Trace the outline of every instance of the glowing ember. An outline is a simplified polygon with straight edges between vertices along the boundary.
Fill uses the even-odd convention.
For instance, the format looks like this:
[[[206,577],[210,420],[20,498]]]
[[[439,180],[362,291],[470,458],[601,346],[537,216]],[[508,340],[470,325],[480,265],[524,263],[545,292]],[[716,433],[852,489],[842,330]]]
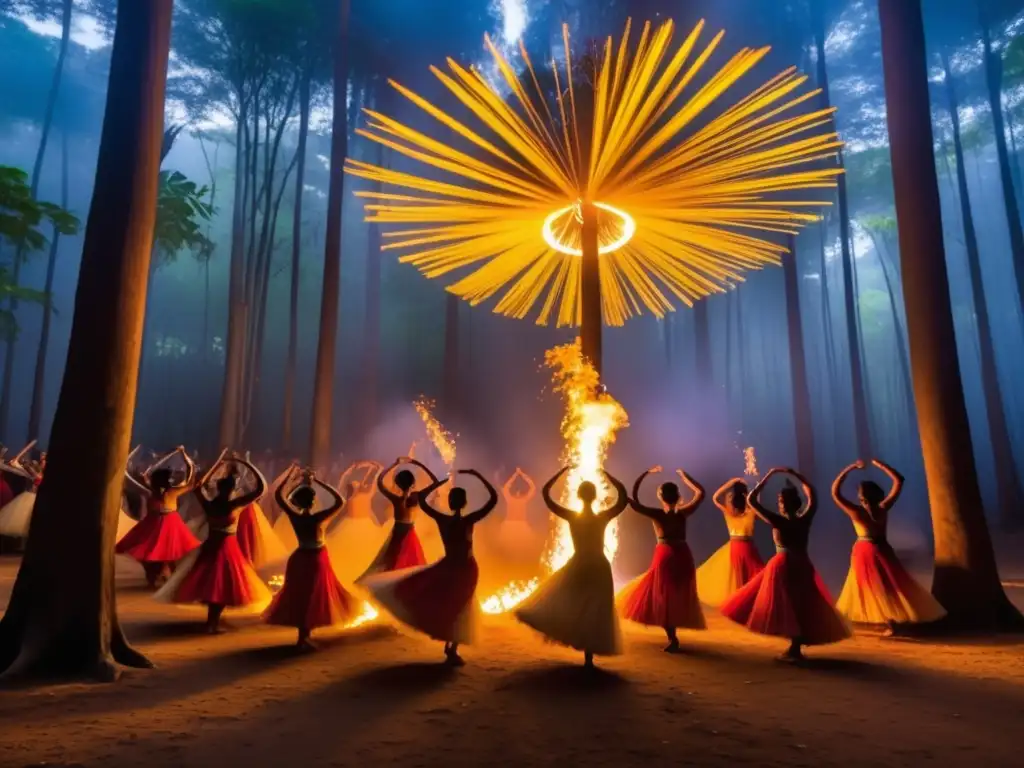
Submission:
[[[573,467],[568,474],[560,503],[579,514],[583,506],[576,493],[580,483],[590,481],[597,489],[596,511],[609,507],[612,490],[601,472],[608,448],[614,442],[617,431],[628,426],[628,416],[622,405],[605,392],[599,390],[599,377],[594,367],[583,357],[579,339],[574,343],[560,346],[546,352],[546,365],[553,370],[554,390],[562,395],[567,408],[560,428],[566,443],[562,461]],[[528,582],[513,582],[482,602],[482,608],[487,613],[494,614],[506,612],[527,598],[537,587],[539,579]],[[553,572],[563,567],[573,553],[569,525],[559,520],[543,559],[547,572]],[[613,522],[607,529],[605,537],[605,555],[612,561],[618,545],[617,524]]]
[[[508,612],[532,593],[537,587],[540,579],[534,578],[527,582],[521,581],[514,581],[503,587],[500,591],[481,602],[481,608],[484,613],[495,615]]]
[[[429,438],[444,462],[450,467],[454,465],[456,454],[455,436],[451,435],[440,423],[432,413],[435,406],[433,401],[421,396],[413,405],[423,422]]]
[[[269,579],[268,583],[271,589],[275,591],[279,590],[283,587],[284,583],[284,574],[278,574],[273,576]]]
[[[744,449],[745,473],[748,476],[758,476],[759,474],[756,461],[755,450],[752,446]]]
[[[358,627],[371,622],[377,619],[379,615],[378,611],[368,602],[363,602],[361,613],[342,628],[346,629],[350,629]]]

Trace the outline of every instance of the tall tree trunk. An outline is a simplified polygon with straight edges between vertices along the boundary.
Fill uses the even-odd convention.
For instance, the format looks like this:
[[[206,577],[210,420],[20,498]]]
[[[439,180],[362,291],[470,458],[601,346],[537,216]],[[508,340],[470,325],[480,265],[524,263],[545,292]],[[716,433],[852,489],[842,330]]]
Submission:
[[[56,63],[47,97],[40,139],[35,158],[30,183],[30,192],[32,199],[36,199],[60,90],[64,68],[69,48],[73,9],[72,0],[61,0],[61,35]],[[10,439],[9,423],[16,345],[13,336],[5,344],[3,381],[0,391],[0,435],[5,439]],[[11,276],[13,284],[17,285],[20,277],[21,268],[25,255],[23,250],[19,248],[15,255]],[[17,310],[18,302],[12,297],[9,301],[9,310],[13,313]],[[39,436],[30,430],[30,440]]]
[[[860,343],[857,327],[858,309],[854,292],[853,262],[851,230],[846,178],[844,174],[837,177],[837,185],[842,261],[843,289],[846,320],[847,341],[850,365],[854,425],[858,455],[868,457],[872,455],[871,438],[866,388],[860,353]],[[817,81],[822,93],[823,107],[831,105],[825,46],[826,34],[823,5],[826,0],[814,0],[811,5],[812,9],[817,63]],[[844,164],[841,150],[837,155],[839,165]]]
[[[364,331],[362,348],[361,381],[361,406],[360,437],[364,446],[377,421],[379,368],[379,355],[381,315],[381,242],[380,227],[371,224],[368,231],[366,262]],[[383,148],[378,144],[377,165],[383,165]],[[381,187],[378,183],[375,190],[379,192]]]
[[[330,178],[321,307],[311,420],[310,459],[313,467],[326,468],[330,458],[333,417],[333,394],[340,297],[340,272],[344,183],[344,163],[347,152],[347,120],[348,48],[350,0],[341,0],[334,45],[333,121],[330,164]]]
[[[987,0],[979,0],[978,6],[981,17],[984,69],[991,116],[993,124],[1003,198],[1019,302],[1024,308],[1024,232],[1018,207],[1007,143],[1002,100],[1003,66],[1001,53],[993,50],[989,23],[985,9]]]
[[[994,346],[994,341],[980,263],[980,254],[971,205],[962,144],[958,101],[948,56],[944,53],[941,59],[945,74],[948,106],[952,124],[958,186],[963,223],[964,236],[977,329],[981,372],[988,427],[992,446],[997,486],[997,499],[1001,519],[1007,526],[1019,526],[1024,520],[1024,494],[1016,468],[999,379]]]
[[[284,389],[284,402],[282,418],[282,445],[289,450],[293,448],[293,414],[297,368],[298,328],[298,315],[302,234],[302,223],[306,157],[311,103],[311,73],[307,67],[300,85],[300,118],[298,138],[295,197],[293,215],[288,344]]]
[[[460,408],[460,335],[459,320],[460,298],[454,294],[447,293],[445,297],[445,323],[442,377],[443,381],[442,412],[446,421],[453,423]]]
[[[902,280],[907,317],[916,406],[927,479],[935,543],[934,594],[949,612],[950,625],[981,629],[1020,627],[1023,622],[1003,591],[983,510],[957,354],[956,342],[944,249],[941,210],[934,156],[924,29],[920,0],[879,0],[884,76],[896,209],[899,231]]]
[[[837,379],[835,341],[831,305],[830,290],[825,249],[826,226],[823,221],[820,232],[819,267],[821,275],[820,283],[823,314],[823,326],[825,354],[829,380],[829,392],[835,392]]]
[[[241,402],[241,378],[243,370],[245,343],[244,265],[245,257],[245,191],[248,177],[244,139],[247,120],[246,105],[242,102],[236,128],[236,167],[233,209],[229,289],[228,325],[225,352],[225,368],[222,392],[218,443],[223,447],[234,445],[240,420]]]
[[[44,288],[44,300],[42,322],[36,361],[31,405],[29,414],[28,435],[40,436],[43,409],[45,398],[45,375],[53,308],[52,292],[60,240],[60,233],[55,226],[49,252]],[[61,207],[67,211],[69,203],[68,137],[66,131],[61,133]]]
[[[0,630],[0,666],[9,675],[45,675],[49,673],[113,680],[117,675],[116,663],[142,667],[150,664],[126,643],[116,613],[114,545],[135,400],[146,279],[155,219],[157,184],[173,0],[120,0],[93,197],[87,224],[66,367],[50,441],[46,476],[37,496],[25,554]],[[89,450],[82,451],[82,435],[89,435]]]
[[[786,311],[792,394],[796,439],[798,465],[803,473],[812,478],[816,477],[814,437],[810,395],[806,366],[806,357],[800,305],[796,237],[789,236],[789,252],[783,259],[783,268],[785,287]]]
[[[900,316],[896,292],[899,288],[898,282],[891,277],[885,254],[886,248],[879,236],[869,230],[879,264],[886,286],[893,326],[896,348],[900,370],[901,387],[908,415],[913,414],[913,391],[910,370],[909,355],[903,323]]]

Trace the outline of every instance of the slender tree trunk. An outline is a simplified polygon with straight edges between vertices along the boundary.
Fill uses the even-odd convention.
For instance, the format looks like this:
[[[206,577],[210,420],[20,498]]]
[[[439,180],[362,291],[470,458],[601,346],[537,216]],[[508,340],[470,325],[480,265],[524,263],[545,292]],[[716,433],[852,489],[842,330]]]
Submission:
[[[806,357],[800,305],[796,237],[789,236],[789,254],[783,257],[783,269],[785,286],[786,312],[793,407],[794,413],[798,465],[803,473],[812,478],[816,477],[814,436],[810,394],[806,366]]]
[[[243,367],[245,344],[245,310],[244,299],[245,221],[244,217],[245,187],[247,183],[246,152],[244,145],[245,126],[247,121],[246,104],[242,101],[236,131],[236,167],[233,208],[229,292],[228,326],[225,353],[225,368],[222,392],[218,442],[222,447],[234,445],[240,420],[241,392],[240,381]],[[243,88],[237,88],[240,94]]]
[[[866,386],[862,365],[862,359],[859,353],[860,343],[857,329],[858,309],[854,293],[853,260],[849,206],[845,174],[837,178],[838,205],[840,218],[840,234],[842,258],[843,289],[846,320],[846,332],[850,364],[854,424],[858,455],[865,457],[872,456],[871,438]],[[817,59],[817,80],[822,92],[823,107],[831,106],[825,46],[826,32],[824,18],[823,0],[813,0],[812,8]],[[837,155],[839,166],[843,165],[842,152]]]
[[[1018,149],[1016,141],[1016,127],[1013,118],[1012,110],[1007,110],[1004,114],[1006,121],[1007,132],[1009,136],[1011,160],[1011,171],[1018,203],[1021,192],[1024,185],[1021,178],[1021,170]]]
[[[884,254],[885,248],[879,236],[869,231],[886,287],[892,319],[897,355],[900,371],[901,389],[907,408],[908,415],[913,414],[913,390],[911,381],[909,355],[903,323],[900,316],[896,292],[899,288],[898,281],[893,280],[886,265],[887,259]]]
[[[116,615],[114,544],[135,399],[146,281],[155,218],[157,183],[173,0],[120,0],[94,192],[85,236],[66,367],[51,436],[46,477],[38,492],[25,554],[0,630],[0,665],[8,675],[44,675],[54,673],[111,680],[117,676],[116,663],[149,667],[149,662],[126,643]],[[89,450],[82,451],[82,435],[89,435]]]
[[[670,373],[673,368],[673,348],[674,342],[673,329],[674,313],[669,312],[664,318],[662,322],[663,326],[663,331],[665,362]]]
[[[460,360],[459,297],[448,292],[445,297],[445,322],[443,364],[443,399],[442,406],[444,417],[448,422],[456,422],[456,416],[460,408]]]
[[[362,385],[360,435],[364,446],[377,421],[379,374],[379,356],[381,313],[381,239],[379,226],[370,225],[368,232],[368,243],[366,259],[366,285],[364,331],[362,351]],[[383,161],[383,149],[379,144],[377,162],[380,166]],[[378,183],[376,189],[381,190]]]
[[[983,55],[986,83],[995,139],[1005,211],[1019,301],[1024,309],[1024,232],[1018,207],[1007,143],[1002,99],[1003,66],[1001,53],[992,49],[990,28],[985,11],[985,0],[980,0],[978,6],[981,16]]]
[[[45,400],[45,378],[49,339],[53,312],[53,302],[52,293],[60,239],[60,233],[55,226],[51,243],[44,286],[44,299],[42,323],[36,361],[31,405],[29,415],[28,434],[34,436],[41,435],[42,412]],[[61,207],[67,211],[69,204],[68,135],[64,131],[61,135]]]
[[[293,215],[289,318],[289,334],[284,389],[284,402],[282,418],[282,434],[283,446],[289,450],[293,448],[293,414],[297,368],[298,328],[301,247],[302,243],[302,223],[306,157],[311,101],[311,75],[308,69],[304,72],[300,87],[300,118],[298,138],[295,196]]]
[[[72,22],[72,0],[62,0],[62,30],[57,59],[50,86],[43,118],[41,135],[34,162],[30,183],[30,191],[32,199],[36,199],[60,90],[64,68],[69,47]],[[0,393],[0,434],[5,440],[10,438],[9,424],[16,345],[13,336],[5,344],[3,381]],[[12,269],[12,282],[17,286],[20,276],[21,268],[25,255],[23,250],[19,248],[16,252]],[[13,313],[17,310],[18,302],[12,297],[9,301],[9,310]],[[38,436],[30,432],[30,439],[34,439]]]
[[[311,421],[310,459],[313,466],[319,468],[328,466],[332,445],[333,395],[340,296],[340,272],[344,183],[344,163],[347,152],[347,112],[346,108],[348,73],[350,0],[342,0],[337,24],[334,57],[334,95],[327,222],[321,307]]]
[[[992,445],[997,485],[997,495],[1000,518],[1006,526],[1019,526],[1024,520],[1024,494],[1016,468],[998,374],[992,330],[980,262],[980,254],[974,222],[962,146],[958,101],[948,56],[943,53],[942,60],[945,76],[949,110],[952,123],[954,148],[957,168],[957,177],[972,295],[975,311],[983,389],[986,407],[987,423]]]
[[[821,276],[820,286],[821,284],[823,315],[823,326],[826,360],[829,379],[829,391],[834,393],[836,389],[837,378],[835,341],[832,316],[829,280],[825,249],[825,224],[822,223],[820,233],[821,234],[819,256],[819,264]]]
[[[943,240],[941,209],[934,156],[924,29],[920,0],[879,0],[884,77],[896,207],[899,230],[902,280],[907,317],[916,406],[928,486],[935,541],[934,594],[949,611],[949,625],[980,629],[1021,627],[1021,617],[1003,592],[982,504],[958,360]]]

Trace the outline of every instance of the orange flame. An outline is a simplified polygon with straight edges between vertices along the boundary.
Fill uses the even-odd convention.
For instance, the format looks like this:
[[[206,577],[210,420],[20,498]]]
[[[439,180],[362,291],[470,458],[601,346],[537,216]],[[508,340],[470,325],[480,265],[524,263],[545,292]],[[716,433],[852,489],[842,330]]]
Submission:
[[[447,466],[453,467],[456,455],[455,437],[444,428],[432,413],[436,405],[433,401],[422,396],[412,404],[423,422],[430,440]]]
[[[745,473],[748,476],[758,476],[759,472],[757,466],[755,453],[755,449],[751,446],[744,449]]]
[[[583,357],[580,342],[578,338],[574,343],[560,346],[548,351],[545,357],[546,365],[552,369],[553,390],[562,395],[566,408],[560,429],[566,444],[562,456],[563,463],[572,467],[567,476],[561,500],[562,504],[577,513],[582,512],[582,503],[575,494],[581,482],[588,481],[594,484],[598,491],[594,509],[607,507],[611,489],[601,471],[609,446],[615,441],[618,430],[628,427],[628,413],[609,393],[599,391],[599,376],[592,364]],[[558,521],[544,555],[543,563],[547,572],[554,572],[562,568],[574,552],[569,527],[564,521]],[[483,612],[493,614],[506,612],[525,599],[536,589],[539,579],[527,583],[517,582],[507,585],[482,603]],[[605,537],[605,555],[612,560],[618,547],[617,524],[613,522],[607,529]]]

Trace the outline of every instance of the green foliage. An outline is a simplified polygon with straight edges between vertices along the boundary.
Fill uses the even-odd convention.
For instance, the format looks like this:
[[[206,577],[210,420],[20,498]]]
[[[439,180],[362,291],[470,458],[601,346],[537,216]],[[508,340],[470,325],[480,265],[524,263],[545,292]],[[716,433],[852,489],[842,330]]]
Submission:
[[[22,253],[43,250],[49,242],[40,227],[49,222],[60,234],[71,235],[76,234],[80,223],[76,217],[59,206],[52,203],[37,201],[32,198],[28,175],[20,169],[7,166],[0,166],[0,244],[7,243]]]
[[[866,229],[875,234],[884,238],[894,238],[897,234],[897,222],[894,216],[890,214],[876,214],[858,217],[858,222]]]
[[[1004,52],[1004,85],[1011,87],[1019,85],[1024,81],[1024,35],[1018,35],[1011,39]]]
[[[38,201],[32,198],[27,174],[20,169],[7,166],[0,166],[0,246],[9,245],[13,254],[17,256],[44,249],[48,241],[41,228],[50,223],[59,234],[72,235],[77,233],[80,223],[76,217],[61,207],[51,203]],[[10,340],[16,335],[18,327],[14,316],[10,309],[10,299],[46,305],[46,293],[18,286],[8,266],[0,266],[0,304],[6,308],[0,311],[0,338]]]
[[[200,262],[208,260],[215,246],[202,231],[203,224],[212,219],[213,209],[205,200],[208,194],[207,186],[200,187],[179,171],[161,171],[159,179],[156,224],[154,239],[158,266],[172,262],[182,250],[190,250]]]

